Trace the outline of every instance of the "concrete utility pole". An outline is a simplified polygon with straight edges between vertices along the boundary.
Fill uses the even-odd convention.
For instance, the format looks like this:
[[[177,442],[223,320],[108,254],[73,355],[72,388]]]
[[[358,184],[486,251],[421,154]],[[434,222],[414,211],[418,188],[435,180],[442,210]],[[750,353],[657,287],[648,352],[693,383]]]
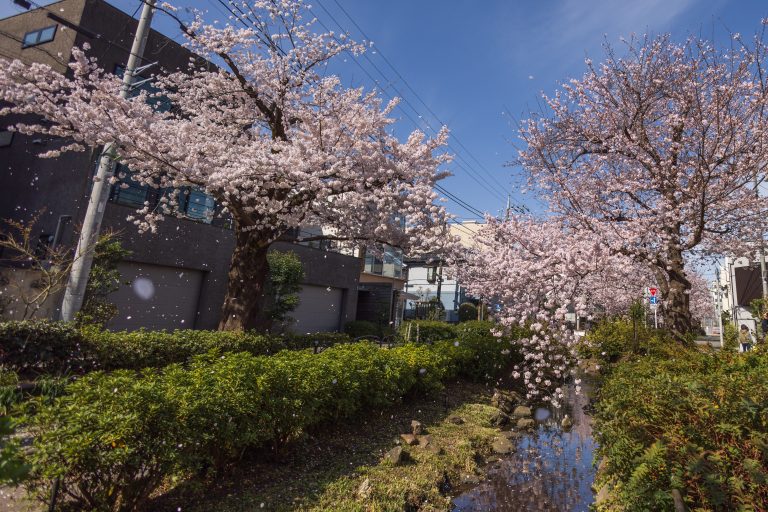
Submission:
[[[114,144],[105,144],[94,181],[73,262],[62,305],[62,320],[67,321],[73,320],[77,312],[81,309],[92,264],[94,246],[99,237],[100,229],[110,189],[110,180],[113,176],[115,167],[114,156]],[[145,0],[123,77],[123,85],[119,96],[127,99],[130,93],[134,75],[138,64],[143,55],[154,10],[155,0]]]

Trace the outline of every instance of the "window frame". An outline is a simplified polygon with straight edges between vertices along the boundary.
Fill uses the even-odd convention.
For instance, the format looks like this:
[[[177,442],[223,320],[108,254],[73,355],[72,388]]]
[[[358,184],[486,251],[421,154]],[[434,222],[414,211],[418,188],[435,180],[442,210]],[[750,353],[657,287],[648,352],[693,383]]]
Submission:
[[[24,35],[22,39],[22,49],[28,48],[36,46],[50,42],[54,40],[58,29],[58,24],[54,24],[49,26],[27,32]],[[51,29],[53,29],[50,39],[42,40],[42,33]],[[37,36],[35,41],[31,43],[26,42],[28,37],[34,34]]]

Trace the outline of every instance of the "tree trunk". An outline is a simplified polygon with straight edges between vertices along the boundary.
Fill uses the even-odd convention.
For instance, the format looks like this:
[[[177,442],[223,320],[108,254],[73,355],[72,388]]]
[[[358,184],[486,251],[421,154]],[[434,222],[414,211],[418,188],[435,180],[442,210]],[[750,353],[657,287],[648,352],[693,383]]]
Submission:
[[[692,321],[690,309],[690,298],[691,282],[685,277],[683,258],[679,250],[670,251],[669,267],[665,269],[668,279],[666,297],[661,297],[664,302],[665,324],[672,335],[680,342],[687,342],[686,336],[692,332]]]
[[[679,280],[672,280],[672,276],[670,276],[669,293],[665,309],[666,316],[665,320],[672,335],[679,341],[687,341],[686,336],[692,332],[692,322],[689,304],[689,294],[691,286],[687,279]]]
[[[266,300],[265,291],[265,286],[269,268],[267,258],[270,243],[264,243],[265,237],[257,231],[244,231],[236,228],[236,244],[232,257],[228,278],[227,291],[222,309],[219,330],[252,330],[267,331],[271,323],[265,311]]]

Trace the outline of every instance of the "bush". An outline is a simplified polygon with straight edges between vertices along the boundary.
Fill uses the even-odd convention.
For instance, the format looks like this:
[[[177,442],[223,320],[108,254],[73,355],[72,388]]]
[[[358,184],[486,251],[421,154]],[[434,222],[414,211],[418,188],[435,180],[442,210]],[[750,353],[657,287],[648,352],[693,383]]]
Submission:
[[[106,370],[129,369],[136,370],[149,367],[161,367],[176,363],[188,363],[195,356],[213,351],[218,353],[233,352],[247,352],[254,355],[265,355],[274,354],[284,349],[303,349],[317,346],[326,347],[351,341],[348,335],[341,333],[290,334],[282,336],[273,336],[250,332],[188,330],[164,331],[107,331],[91,325],[76,329],[73,324],[45,321],[37,322],[24,321],[0,323],[0,366],[18,373],[21,378],[33,380],[38,375],[61,375],[71,373],[81,374],[96,369]]]
[[[69,382],[69,378],[46,375],[38,376],[34,382],[20,383],[17,373],[0,370],[0,416],[11,414],[15,407],[30,397],[35,396],[43,397],[47,402],[51,402],[55,398],[63,394],[67,385]]]
[[[273,250],[268,253],[267,257],[269,270],[265,293],[267,300],[267,311],[273,327],[277,326],[281,330],[289,324],[292,320],[288,315],[297,308],[300,302],[299,292],[301,291],[301,283],[304,278],[304,272],[303,265],[297,255],[293,251],[282,252]]]
[[[121,284],[121,276],[117,266],[121,261],[130,255],[131,251],[124,249],[119,238],[112,232],[101,233],[94,248],[93,261],[86,286],[84,299],[81,309],[76,315],[75,321],[79,325],[92,324],[103,328],[118,313],[117,306],[109,301],[109,295],[118,290]]]
[[[43,374],[64,374],[72,372],[81,373],[93,367],[93,355],[79,330],[72,325],[58,322],[46,321],[12,321],[0,323],[0,367],[17,372],[20,377],[31,378]]]
[[[768,354],[752,354],[740,355],[723,352],[712,355],[678,347],[674,357],[649,357],[616,365],[601,389],[595,420],[595,436],[600,445],[599,455],[606,458],[605,470],[599,475],[599,484],[608,484],[620,510],[673,510],[671,490],[679,488],[690,510],[762,510],[768,500]]]
[[[454,325],[441,321],[417,320],[403,323],[400,327],[399,332],[399,337],[406,342],[414,342],[418,343],[425,342],[426,343],[455,338],[457,335]]]
[[[477,306],[472,303],[466,302],[461,304],[460,305],[458,311],[458,320],[460,323],[469,321],[476,320],[478,315],[478,311]]]
[[[634,334],[632,322],[628,320],[618,319],[605,319],[594,326],[580,342],[578,348],[581,357],[586,358],[596,359],[607,365],[616,362],[624,356],[634,352]],[[680,346],[668,335],[664,331],[649,329],[639,321],[637,325],[638,348],[638,354],[662,355]]]
[[[368,321],[360,320],[346,322],[344,332],[353,338],[368,336],[380,336],[380,329],[375,323]]]
[[[28,484],[31,490],[46,496],[50,482],[59,476],[63,491],[81,509],[120,510],[140,506],[168,475],[219,470],[249,448],[271,445],[275,450],[307,428],[353,415],[359,411],[396,403],[407,393],[427,393],[440,387],[446,379],[462,375],[484,379],[512,358],[499,338],[473,336],[457,341],[444,341],[431,345],[409,344],[388,350],[371,343],[340,344],[315,355],[308,351],[283,351],[273,356],[255,356],[244,352],[197,356],[187,369],[179,365],[136,373],[122,370],[109,374],[94,372],[68,387],[68,394],[47,405],[42,400],[32,401],[33,414],[28,418],[30,429],[35,435],[35,447],[29,458],[34,471]]]
[[[82,329],[83,336],[88,340],[89,347],[94,353],[94,358],[98,363],[98,368],[105,370],[128,369],[136,370],[149,367],[162,367],[170,364],[189,362],[194,356],[213,351],[218,353],[233,352],[246,352],[258,355],[275,353],[287,347],[280,337],[257,334],[249,332],[226,331],[178,330],[172,332],[139,330],[135,331],[106,331],[91,327]]]
[[[723,345],[722,350],[732,352],[737,352],[739,348],[738,336],[739,335],[737,328],[730,322],[723,324]]]
[[[16,485],[26,477],[30,468],[24,463],[21,455],[18,440],[11,437],[15,430],[15,425],[12,419],[6,416],[0,416],[0,485]]]

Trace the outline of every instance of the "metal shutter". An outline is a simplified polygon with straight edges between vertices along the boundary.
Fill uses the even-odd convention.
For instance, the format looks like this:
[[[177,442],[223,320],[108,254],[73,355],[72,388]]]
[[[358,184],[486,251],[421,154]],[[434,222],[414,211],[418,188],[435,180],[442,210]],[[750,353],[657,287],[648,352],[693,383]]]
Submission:
[[[113,330],[135,330],[143,327],[150,330],[194,328],[203,276],[202,271],[140,263],[127,262],[119,264],[118,268],[121,274],[121,281],[125,284],[109,296],[109,300],[118,307],[118,314],[107,326]]]
[[[300,304],[289,316],[296,320],[290,326],[290,330],[299,333],[328,332],[338,331],[339,327],[343,292],[340,288],[304,285],[300,293]]]

